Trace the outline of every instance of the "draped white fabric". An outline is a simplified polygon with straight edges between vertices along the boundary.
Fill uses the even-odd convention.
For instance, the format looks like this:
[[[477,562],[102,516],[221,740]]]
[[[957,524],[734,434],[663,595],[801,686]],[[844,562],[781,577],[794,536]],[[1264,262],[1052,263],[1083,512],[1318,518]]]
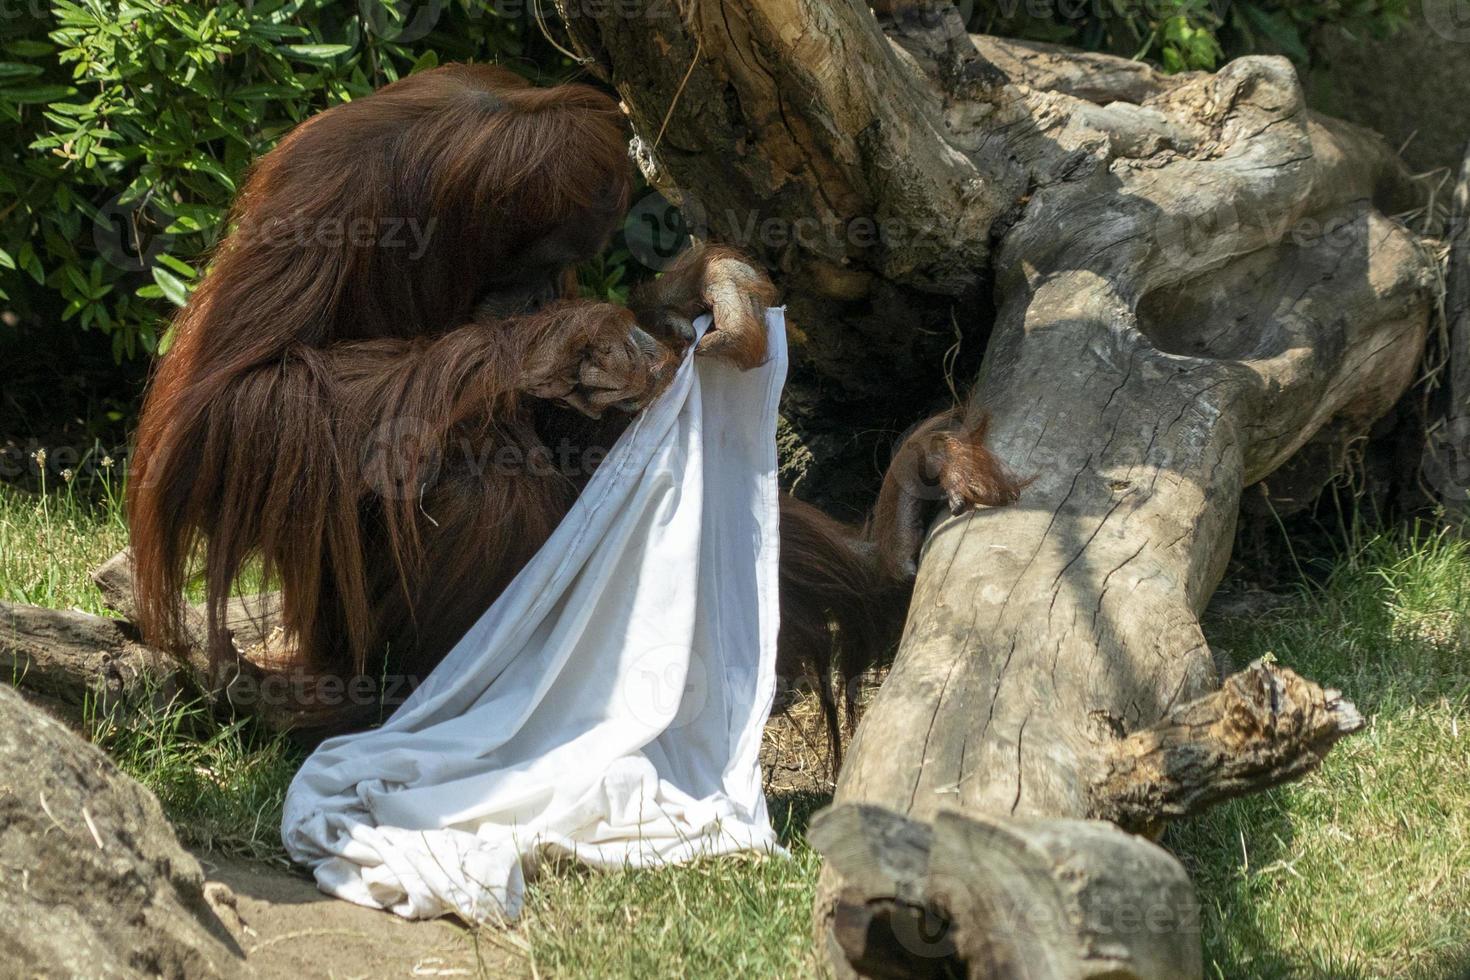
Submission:
[[[711,358],[686,358],[670,387],[627,428],[548,543],[382,728],[325,741],[306,762],[288,790],[282,832],[291,857],[311,867],[323,892],[418,919],[454,912],[471,921],[518,915],[527,871],[543,855],[559,851],[595,867],[649,866],[739,850],[778,850],[761,786],[758,748],[773,696],[777,605],[778,510],[775,447],[777,406],[787,364],[783,310],[767,312],[770,353],[767,363],[746,373]]]

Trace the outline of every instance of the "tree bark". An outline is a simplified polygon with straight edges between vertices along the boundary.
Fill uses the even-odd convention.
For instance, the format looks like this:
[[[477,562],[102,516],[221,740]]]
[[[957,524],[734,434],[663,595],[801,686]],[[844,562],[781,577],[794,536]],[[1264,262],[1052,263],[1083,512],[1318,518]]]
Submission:
[[[135,705],[139,699],[169,699],[181,693],[206,700],[222,710],[250,715],[271,731],[288,731],[302,719],[289,698],[273,697],[262,668],[278,657],[289,664],[289,655],[281,648],[280,601],[278,594],[236,597],[228,604],[226,619],[237,652],[233,664],[211,664],[206,650],[203,612],[195,606],[185,612],[192,643],[167,653],[145,645],[131,620],[135,613],[131,555],[125,549],[94,570],[92,577],[108,606],[124,618],[118,619],[0,601],[0,676],[36,703],[68,722],[79,725],[90,711],[105,713]]]
[[[148,685],[167,684],[173,669],[160,654],[142,645],[128,623],[69,610],[55,610],[0,601],[0,677],[70,722],[78,722],[89,708],[104,712],[125,702]]]
[[[1324,695],[1293,720],[1244,711],[1243,694],[1319,690],[1248,673],[1220,696],[1237,699],[1227,716],[1258,736],[1198,755],[1197,737],[1219,681],[1197,619],[1228,560],[1242,489],[1278,472],[1307,446],[1341,446],[1390,408],[1418,371],[1436,288],[1432,260],[1417,237],[1388,216],[1419,200],[1419,192],[1381,138],[1307,111],[1293,68],[1281,58],[1240,58],[1217,73],[1164,76],[1133,62],[965,34],[950,3],[927,3],[878,20],[855,0],[702,0],[681,5],[679,17],[639,19],[583,9],[567,20],[573,38],[621,93],[639,133],[645,172],[677,200],[697,202],[711,236],[754,248],[778,274],[790,300],[796,342],[813,370],[860,392],[922,376],[905,363],[928,356],[935,309],[953,318],[961,339],[990,335],[969,416],[990,415],[992,449],[1032,483],[1017,506],[940,520],[927,541],[904,639],[892,671],[862,721],[837,787],[836,802],[875,804],[912,822],[975,820],[960,836],[996,857],[1008,848],[1115,878],[1169,859],[1151,843],[1076,821],[1103,817],[1145,830],[1217,797],[1301,774],[1353,723],[1351,707]],[[938,906],[967,946],[946,960],[870,935],[887,958],[854,954],[829,928],[845,904],[880,905],[899,896],[846,883],[829,866],[817,916],[839,972],[902,976],[958,968],[974,976],[1091,976],[1192,976],[1200,972],[1198,940],[1182,907],[1163,933],[1116,932],[1099,960],[1096,934],[1079,928],[1066,955],[1008,939],[990,914],[1020,877],[981,874],[981,895],[953,899],[923,883],[917,904]],[[752,240],[742,229],[807,216],[840,236]],[[1114,900],[1146,896],[1160,875],[1140,870],[1133,890],[1108,886]],[[863,220],[905,232],[870,240],[853,232]],[[1181,789],[1195,768],[1217,774],[1211,790]],[[1134,787],[1126,795],[1101,792],[1118,779]]]
[[[914,821],[872,804],[845,804],[818,814],[809,835],[843,879],[828,937],[830,954],[860,975],[901,980],[949,977],[1138,977],[1147,980],[1177,980],[1199,975],[1197,956],[1172,937],[1198,934],[1199,918],[1192,887],[1181,866],[1160,849],[1103,821],[1004,819],[941,808],[930,823]]]

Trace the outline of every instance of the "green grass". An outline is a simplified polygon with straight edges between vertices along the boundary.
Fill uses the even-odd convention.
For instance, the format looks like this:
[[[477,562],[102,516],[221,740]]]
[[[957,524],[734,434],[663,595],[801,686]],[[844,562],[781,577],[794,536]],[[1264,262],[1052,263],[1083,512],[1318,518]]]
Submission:
[[[1326,582],[1303,587],[1300,599],[1264,617],[1207,623],[1209,639],[1239,666],[1268,652],[1304,675],[1347,692],[1368,718],[1367,730],[1339,744],[1319,771],[1300,783],[1231,803],[1168,831],[1163,842],[1182,857],[1200,888],[1207,976],[1218,978],[1464,978],[1470,975],[1470,546],[1444,536],[1398,534],[1375,538],[1338,560]],[[560,865],[532,885],[524,918],[512,930],[482,930],[478,940],[516,953],[530,973],[546,977],[807,976],[822,972],[812,947],[809,914],[820,863],[801,837],[809,813],[825,801],[816,794],[799,794],[771,800],[793,859],[718,858],[675,869],[597,873]],[[273,860],[281,857],[277,829],[281,799],[299,756],[282,742],[213,723],[197,710],[164,702],[123,725],[98,723],[96,737],[124,767],[157,792],[184,839],[196,845]],[[101,602],[87,578],[87,571],[122,545],[124,529],[112,503],[94,508],[62,492],[41,500],[0,488],[0,598],[98,610]]]
[[[828,801],[824,794],[796,794],[771,800],[772,817],[793,859],[736,856],[705,859],[686,867],[648,871],[591,872],[571,866],[560,867],[531,886],[527,908],[515,931],[536,974],[553,977],[647,978],[660,976],[782,978],[820,975],[811,928],[811,907],[820,861],[802,837],[809,816]]]
[[[1412,977],[1460,980],[1470,975],[1470,548],[1462,541],[1439,536],[1377,538],[1339,562],[1323,587],[1304,592],[1302,601],[1259,621],[1218,624],[1209,637],[1239,664],[1269,652],[1303,675],[1345,691],[1369,720],[1365,731],[1337,745],[1317,774],[1298,783],[1230,803],[1171,829],[1163,842],[1182,857],[1200,889],[1208,976],[1220,977]]]
[[[72,493],[69,484],[60,492],[32,496],[0,483],[0,599],[59,608],[77,608],[97,614],[104,611],[100,595],[89,579],[89,572],[125,546],[128,534],[115,497],[108,493],[110,486],[103,483],[97,503]]]
[[[140,713],[122,720],[99,718],[90,719],[93,740],[107,751],[118,764],[156,794],[183,842],[192,847],[284,865],[289,863],[278,833],[286,789],[304,754],[283,738],[266,736],[249,730],[243,722],[221,725],[199,705],[157,698],[152,705],[144,705]]]

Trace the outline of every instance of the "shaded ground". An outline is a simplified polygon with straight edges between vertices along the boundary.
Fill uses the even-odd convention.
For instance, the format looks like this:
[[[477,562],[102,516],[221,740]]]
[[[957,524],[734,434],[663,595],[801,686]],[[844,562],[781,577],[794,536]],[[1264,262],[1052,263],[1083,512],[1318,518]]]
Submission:
[[[1456,169],[1470,139],[1470,113],[1470,23],[1456,9],[1456,0],[1425,0],[1435,20],[1450,36],[1426,23],[1418,2],[1411,4],[1410,22],[1392,37],[1381,39],[1351,37],[1339,28],[1324,28],[1316,40],[1319,51],[1316,65],[1302,78],[1312,109],[1366,126],[1383,134],[1414,170],[1425,171],[1440,167]]]

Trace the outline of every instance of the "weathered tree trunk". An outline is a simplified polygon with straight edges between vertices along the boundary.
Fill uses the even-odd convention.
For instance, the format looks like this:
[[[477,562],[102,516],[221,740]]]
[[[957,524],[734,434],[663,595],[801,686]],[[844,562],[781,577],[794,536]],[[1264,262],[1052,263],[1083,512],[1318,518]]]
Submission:
[[[1357,721],[1350,704],[1287,675],[1256,668],[1231,682],[1236,700],[1212,730],[1210,693],[1220,683],[1197,619],[1226,566],[1242,489],[1275,473],[1309,444],[1325,459],[1389,408],[1415,376],[1435,295],[1431,261],[1417,238],[1386,215],[1416,200],[1416,190],[1379,138],[1307,111],[1292,67],[1281,58],[1242,58],[1216,73],[1167,77],[1122,60],[966,35],[949,3],[927,4],[878,20],[857,0],[698,0],[665,18],[578,7],[567,22],[574,39],[622,94],[640,134],[646,172],[677,201],[694,202],[712,236],[751,247],[778,272],[808,367],[859,392],[917,378],[936,308],[954,319],[947,336],[990,337],[970,414],[990,413],[992,448],[1032,483],[1017,506],[940,521],[927,543],[905,636],[893,669],[861,724],[837,789],[837,803],[870,803],[900,816],[970,856],[966,888],[948,887],[944,861],[926,856],[924,875],[828,877],[817,913],[836,966],[870,975],[1189,977],[1201,970],[1191,911],[1159,861],[1183,875],[1154,844],[1076,821],[1104,817],[1142,830],[1216,799],[1300,774]],[[843,876],[862,867],[838,854],[907,846],[848,819],[818,837]],[[1096,908],[1152,908],[1161,893],[1173,904],[1153,931],[1093,926]],[[1000,908],[1061,909],[1069,926],[1036,932],[1047,941],[1018,942]],[[902,916],[927,908],[954,931],[946,947],[901,942]],[[803,217],[839,235],[797,235]],[[792,234],[751,238],[746,228],[791,230]],[[1249,741],[1260,765],[1232,755]]]

